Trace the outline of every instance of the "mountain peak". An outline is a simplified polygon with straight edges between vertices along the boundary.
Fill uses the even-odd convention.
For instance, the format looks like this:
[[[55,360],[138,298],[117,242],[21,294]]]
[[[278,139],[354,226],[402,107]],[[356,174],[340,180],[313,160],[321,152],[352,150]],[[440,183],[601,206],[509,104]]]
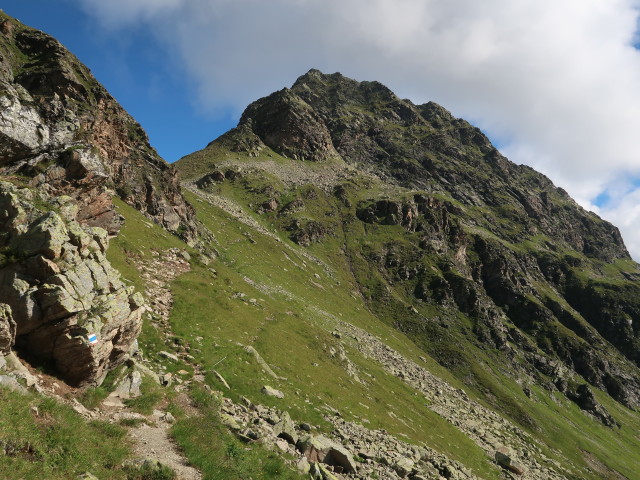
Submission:
[[[312,68],[309,71],[297,78],[292,87],[293,88],[300,84],[310,83],[317,82],[321,82],[326,83],[331,81],[334,82],[340,81],[345,79],[349,80],[345,77],[339,72],[336,72],[332,74],[326,74],[318,69]]]
[[[638,276],[617,228],[579,206],[543,175],[526,166],[517,166],[502,155],[481,130],[432,101],[419,106],[400,98],[379,82],[356,81],[338,73],[326,74],[314,69],[299,77],[293,85],[249,104],[237,127],[204,150],[182,160],[179,165],[191,174],[199,189],[217,191],[217,184],[228,181],[238,197],[249,196],[248,204],[299,245],[310,248],[315,244],[334,245],[335,239],[344,239],[347,264],[359,271],[360,290],[377,312],[399,311],[391,320],[409,332],[427,327],[407,323],[404,306],[418,302],[432,312],[447,316],[453,311],[469,318],[480,343],[499,349],[515,343],[527,364],[534,364],[547,376],[553,358],[558,359],[574,372],[630,408],[640,404],[640,380],[627,378],[626,372],[638,359],[638,335],[623,326],[627,313],[635,308],[629,296],[620,301],[608,280],[598,281],[601,270],[623,264],[631,273],[620,272],[617,280],[637,291],[632,284]],[[196,163],[214,152],[224,155],[224,170],[200,170]],[[587,403],[582,394],[559,383],[568,398]],[[230,140],[252,149],[235,148],[235,159],[227,153]],[[588,355],[599,368],[587,368],[581,359]],[[608,414],[595,410],[604,423],[612,421]],[[248,175],[239,183],[233,181],[243,169]],[[405,299],[392,308],[394,294]],[[619,306],[619,311],[611,315],[611,302]],[[607,341],[616,345],[616,353],[609,349]]]

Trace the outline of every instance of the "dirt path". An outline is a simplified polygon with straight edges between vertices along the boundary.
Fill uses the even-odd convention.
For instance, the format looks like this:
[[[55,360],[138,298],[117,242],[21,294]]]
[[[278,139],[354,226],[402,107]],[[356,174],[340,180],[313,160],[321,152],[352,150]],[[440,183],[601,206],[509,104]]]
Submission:
[[[188,461],[170,436],[169,431],[172,422],[170,417],[163,416],[163,412],[156,411],[154,415],[145,417],[132,411],[125,406],[116,395],[112,394],[103,403],[99,416],[110,421],[120,421],[124,419],[136,419],[140,422],[135,426],[128,427],[130,438],[133,442],[134,457],[159,462],[173,469],[177,475],[176,480],[202,480],[202,475],[198,470],[189,465]],[[152,323],[165,337],[171,334],[169,317],[173,302],[173,297],[169,283],[176,277],[190,269],[186,255],[177,248],[161,252],[153,252],[154,258],[148,262],[139,262],[137,266],[140,270],[147,286],[145,294],[151,313]]]
[[[129,436],[134,440],[134,450],[136,457],[158,461],[174,470],[177,475],[176,480],[201,480],[202,476],[199,471],[189,465],[185,458],[168,434],[169,424],[161,423],[153,427],[143,423],[138,427],[130,429]]]

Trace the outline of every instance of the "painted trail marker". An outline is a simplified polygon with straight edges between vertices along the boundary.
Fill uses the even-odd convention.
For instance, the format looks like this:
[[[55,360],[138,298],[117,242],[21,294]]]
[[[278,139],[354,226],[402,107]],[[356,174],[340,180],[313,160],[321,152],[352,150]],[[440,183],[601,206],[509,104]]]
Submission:
[[[87,336],[89,343],[92,345],[94,345],[98,343],[98,339],[96,334],[91,334]]]

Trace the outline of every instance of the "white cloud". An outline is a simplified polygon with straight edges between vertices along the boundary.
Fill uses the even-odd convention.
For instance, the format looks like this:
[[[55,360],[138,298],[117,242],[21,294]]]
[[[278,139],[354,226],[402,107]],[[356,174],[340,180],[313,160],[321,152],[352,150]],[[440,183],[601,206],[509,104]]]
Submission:
[[[96,16],[102,24],[110,28],[117,28],[135,23],[141,20],[151,20],[175,11],[185,3],[185,0],[79,0],[75,0],[90,13]]]
[[[234,107],[238,112],[253,99],[285,86],[313,66],[329,73],[337,71],[360,80],[378,80],[417,103],[435,100],[459,116],[470,119],[495,138],[503,139],[502,151],[514,161],[540,169],[587,207],[606,187],[613,190],[625,178],[640,175],[640,52],[633,48],[638,22],[638,0],[463,0],[158,0],[76,0],[110,25],[146,22],[166,44],[178,50],[188,73],[198,82],[200,100],[207,108]],[[640,217],[631,205],[640,195],[626,191],[610,208],[600,211],[605,217],[618,223],[635,258],[640,258]]]
[[[610,221],[620,229],[628,249],[637,262],[640,257],[640,189],[636,189],[630,191],[614,200],[614,205],[610,208],[601,209],[597,213]]]

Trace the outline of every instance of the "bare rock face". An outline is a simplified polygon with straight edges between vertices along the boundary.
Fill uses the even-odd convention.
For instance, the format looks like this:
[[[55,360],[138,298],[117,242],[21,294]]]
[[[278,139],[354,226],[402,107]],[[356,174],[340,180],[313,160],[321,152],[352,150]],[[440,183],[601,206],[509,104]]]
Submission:
[[[16,325],[12,318],[11,309],[7,304],[0,304],[0,354],[8,354],[15,341],[15,337]]]
[[[285,89],[252,103],[245,111],[240,121],[240,128],[248,126],[266,145],[283,155],[300,160],[323,161],[333,158],[339,158],[338,152],[334,148],[330,134],[325,124],[305,101],[290,90]]]
[[[195,236],[194,211],[181,194],[176,170],[165,162],[150,145],[144,131],[94,78],[89,70],[52,37],[24,25],[0,12],[3,33],[0,38],[0,174],[27,177],[31,186],[46,190],[51,195],[68,195],[76,199],[79,205],[76,219],[86,225],[100,227],[115,235],[122,222],[111,201],[114,193],[147,216],[188,241],[193,241]]]
[[[142,309],[144,301],[141,295],[122,283],[119,274],[104,257],[108,244],[107,232],[102,228],[81,226],[75,219],[78,209],[71,197],[51,197],[5,182],[0,182],[0,305],[0,350],[5,351],[11,347],[14,337],[17,348],[45,361],[50,361],[64,380],[75,386],[100,383],[108,371],[124,361],[130,348],[140,331]]]

